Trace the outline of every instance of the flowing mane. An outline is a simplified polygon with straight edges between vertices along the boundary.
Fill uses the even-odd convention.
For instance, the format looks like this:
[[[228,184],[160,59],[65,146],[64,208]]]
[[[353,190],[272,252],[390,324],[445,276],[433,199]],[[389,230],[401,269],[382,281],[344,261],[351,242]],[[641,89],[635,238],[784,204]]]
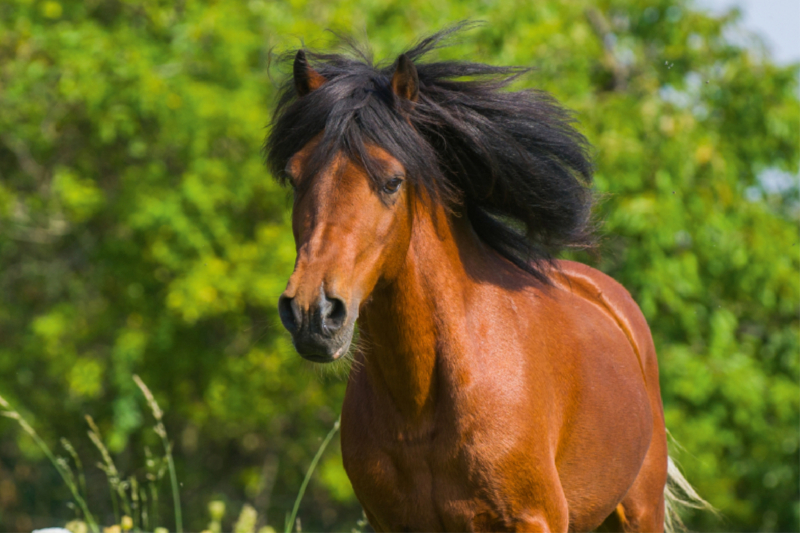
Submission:
[[[284,170],[289,158],[317,136],[321,137],[303,172],[311,176],[339,151],[363,165],[374,179],[376,167],[367,147],[379,145],[405,166],[407,180],[453,211],[465,214],[481,240],[521,269],[546,282],[547,263],[564,247],[585,247],[591,245],[592,167],[587,139],[576,130],[570,113],[559,105],[549,94],[538,90],[509,91],[507,86],[530,69],[457,61],[423,62],[423,56],[442,46],[446,38],[470,25],[463,23],[425,38],[404,55],[415,64],[419,79],[419,94],[416,104],[395,96],[389,84],[397,63],[374,65],[369,55],[350,42],[347,54],[306,53],[310,65],[327,81],[316,90],[300,98],[290,77],[282,87],[264,151],[269,169],[281,183],[287,182]]]

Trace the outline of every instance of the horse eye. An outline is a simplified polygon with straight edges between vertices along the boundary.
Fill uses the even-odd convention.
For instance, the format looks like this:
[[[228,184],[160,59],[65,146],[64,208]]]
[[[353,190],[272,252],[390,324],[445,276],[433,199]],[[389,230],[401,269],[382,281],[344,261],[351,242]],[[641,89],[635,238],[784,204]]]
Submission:
[[[391,194],[396,193],[403,181],[403,179],[399,177],[394,177],[384,184],[382,189],[384,193]]]

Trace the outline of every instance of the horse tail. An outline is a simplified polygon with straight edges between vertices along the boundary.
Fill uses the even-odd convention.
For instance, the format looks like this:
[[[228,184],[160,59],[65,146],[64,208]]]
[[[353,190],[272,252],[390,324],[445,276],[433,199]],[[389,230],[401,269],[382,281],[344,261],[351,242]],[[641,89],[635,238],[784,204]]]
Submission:
[[[668,478],[664,490],[665,509],[664,522],[664,529],[666,533],[673,533],[687,530],[678,512],[683,508],[701,509],[718,515],[718,511],[711,504],[701,497],[683,475],[671,457],[668,457]]]

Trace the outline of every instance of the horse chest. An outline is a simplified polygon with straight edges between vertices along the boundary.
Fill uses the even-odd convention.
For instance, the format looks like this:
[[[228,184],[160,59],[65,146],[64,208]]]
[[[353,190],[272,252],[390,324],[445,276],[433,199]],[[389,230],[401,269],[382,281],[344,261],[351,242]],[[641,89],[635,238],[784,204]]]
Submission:
[[[454,456],[452,446],[433,438],[425,441],[421,440],[396,439],[392,441],[360,436],[358,442],[353,442],[347,428],[343,425],[342,448],[344,462],[355,491],[376,530],[393,531],[428,531],[471,530],[476,511],[493,507],[481,496],[483,487],[475,483],[469,467],[461,457]]]

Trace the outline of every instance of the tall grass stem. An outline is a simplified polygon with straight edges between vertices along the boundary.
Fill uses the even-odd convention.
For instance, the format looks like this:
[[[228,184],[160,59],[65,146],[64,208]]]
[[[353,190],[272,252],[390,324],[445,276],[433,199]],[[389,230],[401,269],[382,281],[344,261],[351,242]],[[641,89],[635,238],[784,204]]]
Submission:
[[[168,440],[165,428],[162,421],[163,413],[157,403],[152,393],[138,375],[134,374],[133,379],[144,395],[157,423],[154,429],[161,439],[164,447],[170,475],[176,524],[176,533],[183,533],[182,522],[182,517],[179,490],[173,457],[171,452],[172,446]]]
[[[115,521],[119,524],[121,520],[119,506],[120,504],[122,507],[121,513],[131,517],[131,509],[125,489],[127,485],[122,479],[109,451],[103,442],[102,435],[99,428],[90,415],[85,415],[85,419],[90,428],[88,435],[91,441],[100,452],[103,460],[98,466],[106,475],[111,491],[112,504],[115,514]]]
[[[81,461],[76,451],[72,445],[67,439],[62,437],[61,440],[62,447],[67,451],[72,458],[76,466],[77,476],[79,485],[79,489],[85,501],[88,498],[88,492],[86,484],[83,466]]]
[[[95,519],[89,510],[85,500],[80,494],[78,488],[71,477],[59,463],[57,459],[52,453],[50,449],[44,441],[27,421],[16,411],[12,409],[7,401],[0,395],[0,407],[4,408],[4,411],[0,411],[0,415],[16,420],[20,426],[33,440],[55,467],[62,479],[71,491],[73,497],[83,513],[86,522],[90,529],[95,533],[99,533],[100,529]]]
[[[341,416],[336,421],[334,425],[325,438],[319,448],[311,463],[297,495],[291,514],[286,521],[284,529],[285,533],[291,533],[292,527],[296,522],[296,516],[302,499],[307,486],[314,471],[323,453],[335,434],[339,430],[340,424]]]
[[[167,441],[166,434],[162,438],[165,449],[167,455],[168,465],[172,490],[174,508],[176,523],[176,533],[183,533],[182,524],[181,506],[177,478],[171,451],[172,445]]]

